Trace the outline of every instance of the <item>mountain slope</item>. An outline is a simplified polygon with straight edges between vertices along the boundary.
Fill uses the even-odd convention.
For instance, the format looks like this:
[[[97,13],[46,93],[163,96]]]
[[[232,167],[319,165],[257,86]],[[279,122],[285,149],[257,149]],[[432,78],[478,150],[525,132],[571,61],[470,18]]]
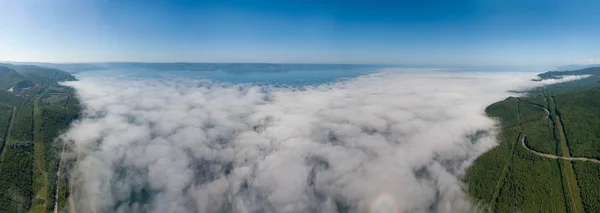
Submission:
[[[50,82],[69,81],[75,80],[75,78],[69,73],[58,69],[42,67],[33,65],[22,65],[4,64],[0,64],[2,66],[10,68],[32,81],[36,84],[40,85],[44,85],[50,83]]]
[[[542,79],[555,79],[561,76],[572,75],[590,75],[590,77],[575,81],[573,81],[557,84],[549,85],[544,88],[546,93],[554,95],[561,94],[578,91],[590,88],[600,87],[600,67],[592,67],[579,70],[569,71],[550,71],[537,75]]]
[[[588,68],[574,71],[552,71],[538,75],[543,79],[554,79],[566,75],[592,75],[589,77],[574,81],[540,87],[531,92],[531,97],[509,98],[491,105],[486,110],[486,114],[499,120],[498,146],[477,158],[467,171],[466,178],[469,187],[467,190],[474,200],[487,212],[600,212],[600,194],[597,190],[600,186],[600,164],[589,161],[572,161],[567,159],[578,158],[600,159],[599,133],[600,115],[597,110],[600,106],[600,68]],[[561,156],[556,158],[547,158],[546,156]]]
[[[27,80],[28,79],[14,70],[4,66],[0,66],[0,88],[6,90],[10,88],[19,82]]]
[[[75,97],[73,89],[59,85],[57,80],[71,80],[76,79],[64,71],[33,66],[6,65],[8,66],[0,66],[0,87],[5,88],[0,91],[0,212],[51,212],[56,209],[63,209],[66,204],[64,196],[57,196],[56,193],[63,194],[67,191],[64,176],[58,179],[57,173],[60,160],[59,155],[61,151],[59,143],[55,140],[59,133],[68,127],[71,121],[78,117],[79,109],[79,104]],[[62,183],[59,187],[56,182]],[[10,87],[10,91],[4,90]]]

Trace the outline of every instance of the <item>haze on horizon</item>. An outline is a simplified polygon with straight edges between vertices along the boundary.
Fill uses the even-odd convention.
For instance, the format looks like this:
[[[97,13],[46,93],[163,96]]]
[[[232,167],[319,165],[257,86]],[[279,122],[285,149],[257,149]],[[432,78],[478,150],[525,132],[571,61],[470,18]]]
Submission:
[[[440,0],[416,1],[304,1],[108,1],[95,0],[87,1],[63,0],[53,1],[33,0],[5,0],[0,3],[2,14],[0,21],[0,60],[10,61],[66,62],[138,61],[145,62],[170,62],[175,61],[198,62],[350,63],[381,63],[448,66],[493,66],[548,67],[566,64],[587,64],[600,62],[600,43],[596,42],[600,32],[595,26],[600,20],[600,3],[596,1],[495,1],[477,0],[456,2]]]

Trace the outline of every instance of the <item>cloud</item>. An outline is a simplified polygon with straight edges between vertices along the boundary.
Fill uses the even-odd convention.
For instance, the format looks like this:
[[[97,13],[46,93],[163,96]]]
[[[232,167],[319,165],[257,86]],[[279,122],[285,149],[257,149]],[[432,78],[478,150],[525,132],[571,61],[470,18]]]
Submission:
[[[588,59],[578,60],[568,60],[568,63],[577,64],[585,65],[588,64],[600,64],[600,58],[586,58]]]
[[[461,212],[473,210],[464,193],[459,178],[474,158],[496,145],[493,132],[495,121],[485,116],[485,107],[510,95],[507,91],[535,86],[530,73],[459,73],[422,71],[402,72],[388,71],[337,83],[293,88],[223,84],[198,80],[174,79],[137,79],[90,77],[66,84],[75,88],[85,107],[85,114],[61,137],[72,144],[72,159],[77,160],[71,171],[76,209],[102,212],[375,212],[379,209],[393,208],[399,212]]]
[[[562,83],[570,81],[580,80],[586,78],[593,76],[588,74],[587,74],[585,75],[569,75],[557,76],[557,78],[547,79],[543,79],[545,80],[538,81],[537,85],[541,86],[555,84]],[[539,77],[535,79],[540,79]]]

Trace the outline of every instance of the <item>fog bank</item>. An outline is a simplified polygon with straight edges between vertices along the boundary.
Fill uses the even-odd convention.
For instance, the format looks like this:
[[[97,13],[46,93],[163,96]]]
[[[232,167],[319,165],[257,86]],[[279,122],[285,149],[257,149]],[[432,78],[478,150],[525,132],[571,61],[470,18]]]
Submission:
[[[213,212],[462,212],[474,209],[465,197],[459,178],[473,159],[495,145],[493,120],[485,116],[484,108],[511,95],[508,91],[528,88],[549,83],[531,81],[535,76],[530,73],[490,73],[400,72],[387,71],[342,82],[312,86],[289,88],[216,83],[208,81],[172,78],[144,79],[90,77],[66,84],[75,88],[85,108],[83,116],[61,137],[71,145],[70,159],[77,161],[71,172],[76,210],[86,212]]]

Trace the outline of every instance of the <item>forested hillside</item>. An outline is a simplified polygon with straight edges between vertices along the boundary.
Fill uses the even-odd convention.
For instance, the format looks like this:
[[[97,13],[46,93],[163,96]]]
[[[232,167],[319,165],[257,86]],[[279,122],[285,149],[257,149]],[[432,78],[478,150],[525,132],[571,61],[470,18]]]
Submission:
[[[6,90],[10,88],[20,82],[23,81],[27,80],[25,77],[14,70],[7,67],[1,66],[0,67],[0,88]]]
[[[537,88],[530,91],[527,97],[512,97],[489,106],[486,111],[489,116],[496,118],[499,122],[498,146],[479,157],[467,171],[466,180],[469,186],[467,190],[475,202],[479,203],[484,211],[489,212],[600,212],[600,174],[600,110],[600,68],[589,68],[575,71],[548,72],[538,75],[543,79],[557,78],[566,75],[590,75],[590,77],[574,81]]]
[[[547,86],[543,88],[547,94],[555,95],[560,94],[579,91],[591,88],[600,87],[600,67],[593,67],[584,69],[571,71],[551,71],[539,74],[540,78],[544,79],[548,79],[559,78],[566,75],[589,75],[590,77],[575,81],[572,81],[559,84],[555,84]],[[541,96],[544,96],[544,94],[537,94]]]
[[[57,192],[63,196],[56,195],[57,181],[65,182],[57,179],[57,172],[59,168],[61,145],[55,141],[56,136],[66,129],[72,120],[77,119],[79,112],[79,105],[72,89],[58,84],[57,82],[76,79],[71,75],[60,70],[28,65],[22,65],[0,64],[0,119],[0,212],[54,212],[56,203],[59,203],[57,211],[66,205],[65,199],[67,191],[66,184],[62,184]],[[57,196],[60,202],[56,201]]]

